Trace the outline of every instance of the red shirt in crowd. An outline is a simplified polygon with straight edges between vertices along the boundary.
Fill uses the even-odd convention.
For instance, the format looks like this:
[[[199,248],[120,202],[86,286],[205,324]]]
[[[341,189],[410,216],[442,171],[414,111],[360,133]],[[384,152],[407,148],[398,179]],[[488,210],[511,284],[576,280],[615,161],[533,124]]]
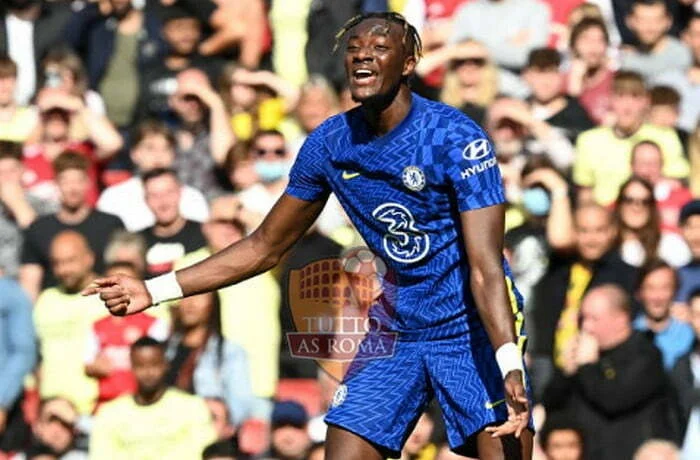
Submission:
[[[603,74],[599,76],[596,82],[585,84],[581,93],[578,97],[579,102],[584,108],[592,119],[597,124],[602,124],[610,109],[610,103],[614,73],[612,70],[608,69]],[[568,81],[569,75],[567,74],[565,78],[565,87],[568,86]]]

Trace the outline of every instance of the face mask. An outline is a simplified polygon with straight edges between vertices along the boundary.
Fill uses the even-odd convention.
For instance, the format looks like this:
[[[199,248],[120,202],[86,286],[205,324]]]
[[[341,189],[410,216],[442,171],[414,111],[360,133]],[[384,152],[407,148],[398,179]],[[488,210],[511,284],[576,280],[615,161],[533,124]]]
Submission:
[[[282,178],[287,175],[290,169],[290,164],[285,161],[277,161],[273,162],[265,161],[256,161],[254,165],[255,171],[262,182],[267,183],[274,182]]]
[[[522,203],[525,209],[529,214],[540,217],[548,214],[551,206],[550,198],[547,192],[541,186],[524,190],[522,197]]]

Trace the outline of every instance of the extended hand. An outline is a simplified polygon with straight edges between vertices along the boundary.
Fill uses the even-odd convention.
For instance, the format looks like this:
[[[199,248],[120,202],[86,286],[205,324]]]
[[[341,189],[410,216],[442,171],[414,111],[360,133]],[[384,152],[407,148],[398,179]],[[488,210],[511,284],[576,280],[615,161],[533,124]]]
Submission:
[[[152,299],[143,281],[123,275],[118,275],[109,277],[97,279],[80,293],[84,296],[98,294],[112,315],[119,316],[124,316],[134,314],[143,311],[152,305]]]
[[[499,437],[514,434],[516,438],[519,438],[523,430],[527,427],[530,416],[529,404],[525,390],[521,371],[511,371],[506,376],[504,383],[505,402],[507,406],[508,414],[508,420],[499,426],[486,427],[486,432],[491,433],[492,437]]]

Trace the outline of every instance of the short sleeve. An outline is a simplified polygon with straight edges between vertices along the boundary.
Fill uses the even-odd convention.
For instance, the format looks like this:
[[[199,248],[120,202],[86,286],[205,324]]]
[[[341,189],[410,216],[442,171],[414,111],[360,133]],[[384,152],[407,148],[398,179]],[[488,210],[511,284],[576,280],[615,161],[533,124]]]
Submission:
[[[311,133],[302,146],[295,162],[290,172],[289,183],[286,190],[287,194],[305,201],[315,201],[326,199],[330,193],[330,189],[324,172],[323,167],[327,158],[327,149],[323,141],[322,126],[320,128]]]
[[[455,135],[449,140],[447,154],[443,160],[443,164],[446,180],[456,195],[459,212],[478,209],[503,203],[505,199],[502,179],[494,148],[491,142],[483,131],[468,124],[458,129]]]

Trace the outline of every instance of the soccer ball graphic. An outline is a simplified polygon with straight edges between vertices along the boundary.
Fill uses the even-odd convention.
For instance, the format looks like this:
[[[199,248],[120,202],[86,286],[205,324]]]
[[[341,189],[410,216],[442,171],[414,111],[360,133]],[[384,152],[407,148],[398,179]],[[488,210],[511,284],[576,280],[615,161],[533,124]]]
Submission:
[[[359,248],[353,248],[345,252],[342,257],[342,266],[349,279],[350,285],[360,306],[366,307],[382,294],[382,282],[387,270],[385,263],[367,248],[361,247]]]

